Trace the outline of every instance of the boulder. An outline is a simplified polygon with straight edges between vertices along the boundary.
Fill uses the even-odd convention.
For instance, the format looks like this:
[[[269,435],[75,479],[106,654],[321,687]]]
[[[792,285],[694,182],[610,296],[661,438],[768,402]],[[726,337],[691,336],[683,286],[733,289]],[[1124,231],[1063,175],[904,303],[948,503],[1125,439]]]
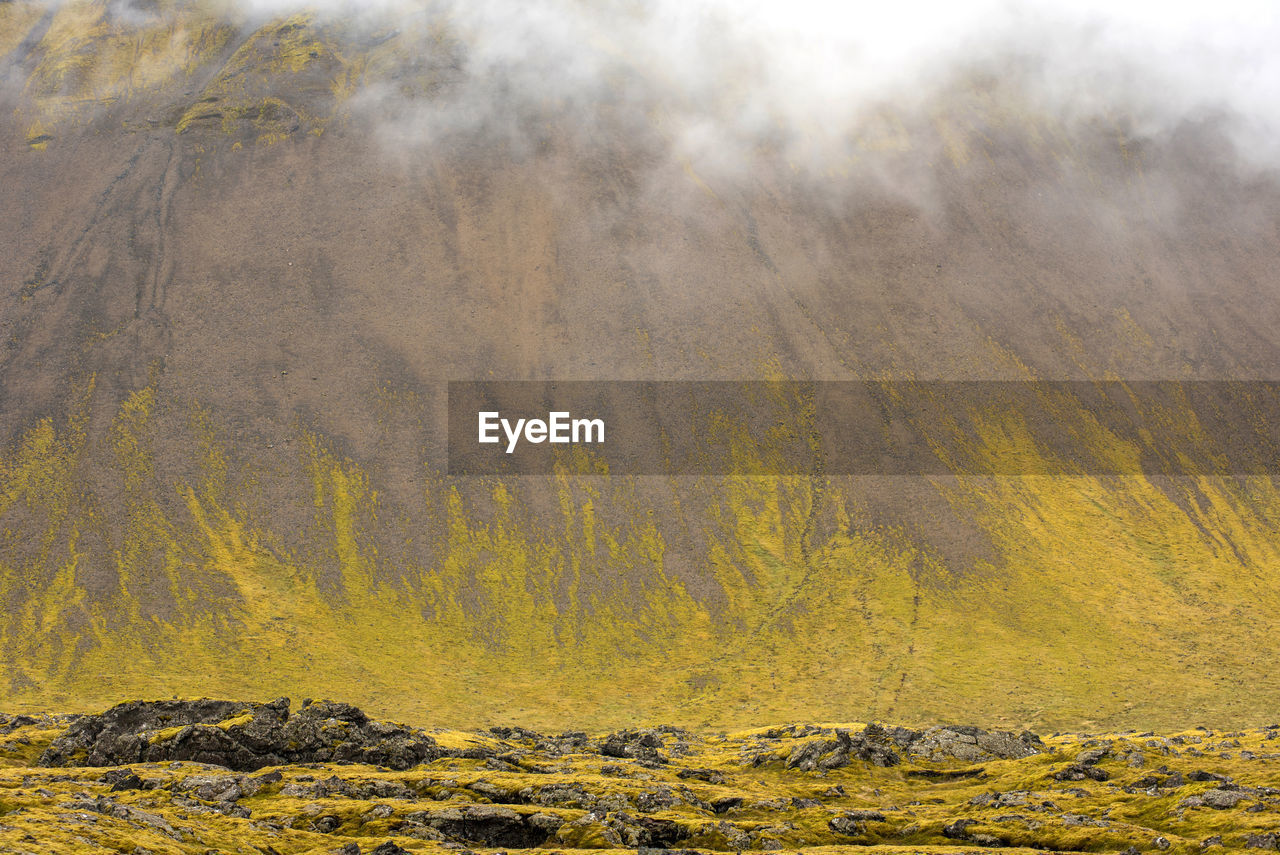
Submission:
[[[601,742],[600,753],[604,756],[635,759],[643,763],[655,765],[666,765],[670,760],[660,752],[665,746],[662,734],[656,729],[627,729],[610,734]]]
[[[971,726],[948,725],[940,727],[933,727],[915,735],[904,747],[908,753],[934,761],[953,759],[969,762],[994,759],[1019,759],[1045,752],[1045,745],[1036,734],[1029,732],[1018,734],[1005,731],[989,731]]]
[[[845,767],[857,760],[883,767],[895,766],[902,760],[894,748],[894,743],[884,728],[874,723],[868,725],[859,734],[851,734],[848,730],[836,729],[834,739],[814,739],[797,746],[788,757],[785,767],[802,771],[816,771]]]

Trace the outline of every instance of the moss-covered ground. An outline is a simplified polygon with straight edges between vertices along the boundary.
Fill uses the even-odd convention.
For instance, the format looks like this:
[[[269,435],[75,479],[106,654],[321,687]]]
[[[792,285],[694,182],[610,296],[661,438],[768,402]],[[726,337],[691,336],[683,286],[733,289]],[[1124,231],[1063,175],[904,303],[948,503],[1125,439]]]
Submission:
[[[0,851],[8,853],[308,853],[393,851],[387,842],[411,852],[494,852],[524,847],[553,852],[676,848],[706,851],[774,850],[813,853],[851,845],[883,853],[979,851],[1198,852],[1275,847],[1280,827],[1280,732],[1275,728],[1222,732],[1059,734],[1044,738],[1045,751],[1027,758],[965,762],[906,757],[900,765],[882,768],[857,760],[842,768],[803,772],[785,762],[799,745],[830,736],[829,725],[760,729],[723,734],[660,730],[660,760],[602,756],[598,741],[497,728],[485,732],[436,731],[441,747],[469,751],[400,772],[371,766],[306,764],[241,773],[188,761],[118,768],[35,768],[39,754],[66,722],[46,716],[0,737]],[[1105,754],[1082,781],[1056,777],[1089,751]],[[545,829],[545,839],[511,837],[513,827]]]

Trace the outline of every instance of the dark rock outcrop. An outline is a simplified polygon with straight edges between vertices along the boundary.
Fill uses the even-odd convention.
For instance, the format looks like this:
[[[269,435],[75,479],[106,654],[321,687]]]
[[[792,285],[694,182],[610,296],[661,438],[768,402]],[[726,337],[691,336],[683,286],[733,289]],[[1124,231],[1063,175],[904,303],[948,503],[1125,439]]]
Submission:
[[[442,753],[433,739],[420,730],[372,721],[355,706],[330,702],[307,703],[294,714],[286,697],[269,703],[246,703],[216,700],[135,702],[120,704],[101,714],[80,717],[41,755],[41,766],[113,766],[133,763],[184,760],[219,765],[241,772],[290,763],[328,762],[377,764],[400,770],[437,758]]]
[[[507,807],[498,805],[471,805],[439,811],[409,814],[406,819],[408,825],[422,825],[433,829],[451,840],[482,846],[526,849],[541,846],[560,823],[558,818],[545,814],[536,814],[527,817]]]
[[[370,855],[409,855],[409,851],[392,841],[386,841],[373,849]]]
[[[965,840],[970,836],[968,830],[970,827],[979,824],[976,820],[966,818],[962,818],[948,824],[943,829],[943,836],[949,839]]]
[[[614,833],[624,846],[635,848],[655,847],[660,848],[670,848],[689,836],[689,830],[676,821],[644,816],[635,817],[620,811],[609,814],[605,823],[606,827]]]
[[[1272,832],[1253,834],[1245,834],[1244,847],[1249,848],[1267,850],[1280,850],[1280,833]]]
[[[1245,788],[1230,788],[1224,786],[1203,792],[1199,797],[1201,804],[1219,810],[1233,808],[1242,801],[1254,798],[1253,793]]]
[[[682,779],[695,779],[714,784],[724,784],[726,780],[723,774],[718,771],[711,769],[688,768],[677,771],[677,776]]]
[[[0,713],[0,736],[6,736],[20,729],[33,726],[43,729],[65,727],[80,717],[74,714],[51,714],[47,713],[29,714],[11,714]]]
[[[838,728],[834,733],[834,738],[810,740],[794,749],[786,762],[788,768],[813,771],[843,767],[856,759],[879,766],[891,766],[899,764],[904,754],[932,761],[959,760],[970,762],[978,760],[1023,758],[1043,752],[1046,748],[1038,736],[1029,732],[1018,734],[1002,731],[988,731],[972,726],[941,726],[921,731],[898,727],[886,727],[872,722],[856,735]]]
[[[972,797],[968,803],[974,806],[981,806],[997,808],[1003,808],[1026,805],[1031,791],[1009,791],[1007,792],[989,792]]]
[[[818,739],[807,742],[794,749],[786,760],[786,767],[806,771],[814,771],[845,767],[857,759],[878,766],[887,767],[896,765],[902,760],[894,749],[894,744],[888,732],[875,723],[866,726],[862,732],[855,734],[843,729],[836,729],[834,739]]]
[[[11,715],[0,713],[0,735],[6,735],[21,727],[29,726],[37,722],[37,718],[32,716],[23,714]]]
[[[866,832],[866,822],[886,822],[886,817],[882,811],[867,809],[847,810],[841,815],[829,820],[828,827],[833,831],[846,836],[855,836]]]
[[[612,733],[603,740],[600,749],[601,755],[618,758],[631,758],[647,764],[662,765],[669,764],[669,759],[659,751],[666,746],[661,733],[654,729],[629,729]]]
[[[1110,746],[1102,746],[1083,750],[1078,753],[1075,760],[1076,763],[1081,765],[1094,766],[1110,754]]]
[[[141,790],[146,788],[145,782],[137,775],[127,769],[112,769],[103,775],[100,781],[105,784],[109,785],[111,793],[128,790]]]
[[[1088,765],[1077,763],[1073,763],[1053,773],[1052,777],[1058,781],[1080,781],[1088,779],[1098,781],[1105,781],[1109,779],[1109,774],[1104,770],[1094,765]]]

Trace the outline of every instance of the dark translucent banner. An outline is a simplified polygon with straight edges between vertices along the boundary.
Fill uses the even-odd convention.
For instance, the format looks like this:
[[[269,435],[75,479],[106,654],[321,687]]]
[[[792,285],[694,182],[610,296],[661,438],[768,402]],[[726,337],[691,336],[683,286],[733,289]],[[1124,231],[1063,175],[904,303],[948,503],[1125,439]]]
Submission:
[[[992,475],[1270,475],[1280,471],[1280,382],[1260,381],[954,381],[689,382],[489,381],[449,383],[448,467],[451,474],[549,474],[557,472],[645,475],[936,475],[959,474]]]

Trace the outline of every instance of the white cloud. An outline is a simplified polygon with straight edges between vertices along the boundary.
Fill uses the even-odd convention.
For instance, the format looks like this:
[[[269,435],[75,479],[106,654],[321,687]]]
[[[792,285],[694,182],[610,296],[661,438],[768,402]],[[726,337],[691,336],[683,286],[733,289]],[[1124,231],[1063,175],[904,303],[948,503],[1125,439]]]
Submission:
[[[428,19],[446,17],[466,45],[465,80],[439,103],[423,104],[417,134],[457,128],[510,126],[512,104],[553,104],[582,111],[588,130],[595,111],[622,98],[644,110],[660,104],[673,139],[696,150],[729,152],[775,134],[784,138],[794,158],[819,157],[867,110],[888,100],[908,107],[948,81],[956,68],[983,66],[994,74],[1023,73],[1022,92],[1046,109],[1075,118],[1124,113],[1139,133],[1160,133],[1185,119],[1215,112],[1234,117],[1236,139],[1242,152],[1263,163],[1280,159],[1280,52],[1280,4],[1272,0],[1219,0],[1215,2],[1092,0],[882,0],[854,3],[819,0],[523,0],[217,0],[259,17],[320,8],[326,15],[369,18],[381,24],[402,23],[409,32]]]

